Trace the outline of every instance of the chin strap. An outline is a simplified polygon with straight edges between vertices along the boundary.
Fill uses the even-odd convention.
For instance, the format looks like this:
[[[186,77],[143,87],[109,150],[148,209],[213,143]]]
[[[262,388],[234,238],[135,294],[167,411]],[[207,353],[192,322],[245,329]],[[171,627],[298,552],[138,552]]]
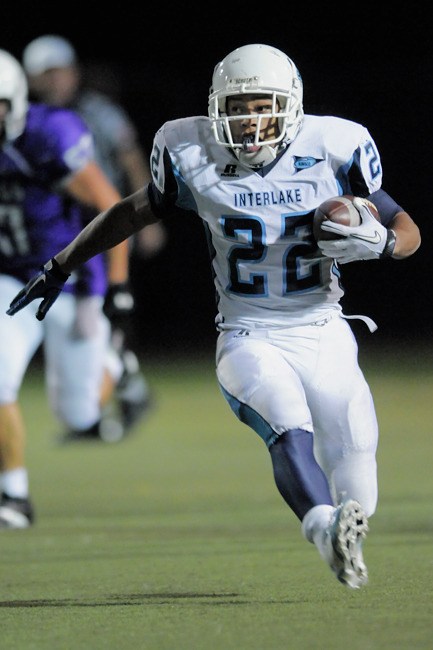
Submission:
[[[250,153],[244,150],[236,149],[234,151],[235,155],[242,164],[253,169],[261,168],[269,164],[275,160],[281,149],[279,146],[273,147],[269,145],[261,145],[258,151]]]

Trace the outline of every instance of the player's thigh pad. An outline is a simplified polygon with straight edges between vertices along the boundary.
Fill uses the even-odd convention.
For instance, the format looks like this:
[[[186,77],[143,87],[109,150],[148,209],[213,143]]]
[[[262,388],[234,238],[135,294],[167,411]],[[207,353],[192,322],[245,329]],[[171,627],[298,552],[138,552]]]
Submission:
[[[295,428],[312,431],[312,422],[303,387],[294,369],[287,361],[279,349],[264,338],[256,338],[252,335],[237,337],[235,332],[224,332],[219,337],[217,349],[217,376],[224,395],[236,415],[258,433],[269,446],[282,432]]]
[[[0,405],[16,401],[17,397],[24,375],[31,360],[42,341],[43,335],[43,326],[35,317],[35,313],[38,306],[36,301],[32,303],[11,317],[5,314],[12,299],[24,287],[23,283],[7,275],[0,275]]]

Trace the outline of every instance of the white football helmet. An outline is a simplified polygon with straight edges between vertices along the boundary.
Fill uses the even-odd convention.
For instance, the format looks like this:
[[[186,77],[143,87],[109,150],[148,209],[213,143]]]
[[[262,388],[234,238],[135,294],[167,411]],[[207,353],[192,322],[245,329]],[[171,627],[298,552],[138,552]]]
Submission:
[[[280,151],[284,148],[296,137],[303,119],[303,88],[301,76],[294,63],[285,53],[271,46],[260,44],[252,44],[237,48],[215,66],[209,98],[208,113],[212,123],[213,133],[217,143],[223,146],[230,147],[241,162],[252,168],[259,168],[272,162]],[[261,115],[226,116],[226,98],[242,94],[267,95],[272,99],[272,112]],[[234,141],[231,133],[230,122],[234,120],[244,120],[251,117],[257,120],[257,127],[253,144],[260,149],[250,154],[244,143]],[[259,141],[260,121],[270,117],[278,117],[279,135],[271,140]]]
[[[7,100],[11,106],[6,116],[5,123],[5,134],[6,140],[10,141],[15,139],[23,132],[25,125],[28,106],[28,88],[25,74],[19,62],[10,54],[6,51],[0,49],[0,100]]]

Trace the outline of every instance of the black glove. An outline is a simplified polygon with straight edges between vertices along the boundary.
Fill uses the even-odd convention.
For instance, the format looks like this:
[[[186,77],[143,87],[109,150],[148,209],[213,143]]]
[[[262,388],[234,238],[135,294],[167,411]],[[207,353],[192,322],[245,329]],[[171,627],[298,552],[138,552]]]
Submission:
[[[6,313],[11,316],[15,314],[34,300],[38,298],[43,298],[35,316],[39,321],[43,320],[46,314],[59,295],[69,277],[69,274],[64,274],[56,260],[53,258],[42,267],[40,272],[30,280],[26,285],[15,297],[10,304],[9,308]]]
[[[111,322],[118,322],[123,318],[130,315],[134,311],[135,303],[134,298],[130,290],[128,283],[120,283],[116,284],[110,285],[106,294],[103,308],[104,314],[108,317]]]

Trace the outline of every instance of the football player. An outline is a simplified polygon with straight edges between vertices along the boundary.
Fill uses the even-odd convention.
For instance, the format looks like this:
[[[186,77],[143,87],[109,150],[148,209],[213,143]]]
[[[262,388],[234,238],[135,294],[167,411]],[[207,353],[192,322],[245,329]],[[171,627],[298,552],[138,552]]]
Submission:
[[[96,162],[122,196],[138,189],[151,179],[147,153],[140,144],[137,129],[122,106],[108,95],[95,89],[90,85],[75,49],[70,41],[58,34],[44,34],[30,41],[23,50],[22,65],[27,77],[30,98],[43,103],[73,110],[80,115],[92,133]],[[124,424],[130,428],[154,402],[150,398],[150,388],[140,366],[137,356],[128,343],[128,332],[130,328],[130,319],[120,319],[108,312],[112,325],[111,342],[115,352],[119,354],[127,370],[116,391]],[[129,253],[140,266],[156,256],[166,244],[167,233],[161,221],[145,229],[129,241]],[[91,218],[97,214],[92,209]],[[74,431],[69,437],[74,437]]]
[[[77,437],[86,436],[93,440],[103,438],[112,441],[124,433],[121,422],[112,418],[102,421],[101,407],[111,399],[116,382],[123,378],[124,368],[121,360],[109,350],[110,323],[102,310],[120,315],[131,312],[133,300],[128,288],[128,249],[125,241],[108,252],[108,269],[103,255],[96,257],[80,266],[55,308],[43,323],[33,318],[31,312],[23,312],[14,322],[0,318],[0,528],[27,528],[32,522],[35,514],[29,496],[28,475],[25,463],[25,436],[23,420],[17,398],[28,364],[43,342],[48,396],[51,407],[65,427]],[[120,199],[120,195],[95,162],[92,137],[82,120],[72,111],[28,103],[26,77],[18,61],[6,51],[0,49],[0,304],[7,308],[9,292],[21,289],[49,256],[78,233],[86,223],[83,219],[83,205],[103,211]]]
[[[361,546],[377,503],[376,451],[378,439],[378,426],[371,392],[357,360],[357,342],[342,310],[339,265],[354,260],[405,259],[420,247],[420,231],[408,213],[382,189],[382,165],[376,145],[367,128],[352,121],[330,116],[304,115],[302,79],[294,63],[284,52],[264,44],[249,44],[232,51],[215,67],[209,98],[209,115],[166,122],[156,134],[151,157],[153,182],[95,218],[76,239],[54,256],[12,301],[8,312],[11,316],[36,298],[43,298],[37,313],[43,319],[67,278],[77,266],[155,220],[193,210],[204,223],[210,242],[212,271],[218,296],[216,326],[219,333],[216,352],[217,376],[221,390],[235,415],[261,437],[270,452],[277,489],[301,523],[303,537],[314,545],[341,583],[356,590],[369,580]],[[317,245],[312,233],[314,211],[323,200],[343,193],[371,200],[380,212],[382,224],[375,219],[364,201],[357,202],[362,224],[351,229],[328,221],[322,227],[345,237]]]

